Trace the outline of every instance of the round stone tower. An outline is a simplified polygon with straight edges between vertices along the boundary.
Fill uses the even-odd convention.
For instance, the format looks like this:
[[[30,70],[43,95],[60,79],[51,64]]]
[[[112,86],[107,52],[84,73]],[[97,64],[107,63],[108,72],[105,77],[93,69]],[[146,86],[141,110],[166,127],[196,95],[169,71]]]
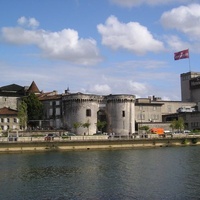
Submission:
[[[106,107],[109,119],[109,132],[113,133],[117,136],[127,136],[130,134],[135,132],[135,96],[133,95],[109,95],[107,96],[106,97],[107,103]]]
[[[92,135],[96,133],[97,113],[99,108],[98,105],[101,98],[101,96],[78,93],[74,93],[76,94],[70,94],[63,97],[63,121],[64,127],[78,135]]]

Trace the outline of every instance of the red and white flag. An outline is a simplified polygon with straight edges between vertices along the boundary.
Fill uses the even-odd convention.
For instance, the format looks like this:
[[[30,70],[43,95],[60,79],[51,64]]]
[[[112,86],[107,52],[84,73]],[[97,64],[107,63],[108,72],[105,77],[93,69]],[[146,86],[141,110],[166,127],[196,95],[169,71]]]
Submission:
[[[183,50],[179,52],[174,53],[174,60],[185,59],[185,58],[189,58],[189,49],[185,49],[187,50]]]

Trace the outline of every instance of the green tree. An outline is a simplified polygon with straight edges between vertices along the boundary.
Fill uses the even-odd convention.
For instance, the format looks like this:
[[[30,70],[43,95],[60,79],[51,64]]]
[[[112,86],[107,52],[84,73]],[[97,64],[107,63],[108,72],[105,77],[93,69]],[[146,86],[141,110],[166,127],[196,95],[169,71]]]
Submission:
[[[176,128],[176,126],[177,120],[175,119],[171,122],[170,127],[170,129],[171,127],[173,132]]]
[[[184,120],[181,116],[179,119],[178,117],[178,120],[175,119],[171,122],[170,127],[173,129],[171,130],[175,130],[175,129],[180,131],[183,130],[184,130]]]
[[[138,128],[140,129],[138,130],[144,130],[146,134],[149,129],[149,126],[142,126]]]
[[[178,118],[177,125],[177,126],[180,131],[184,130],[184,120],[182,117]]]
[[[33,120],[41,120],[43,115],[43,106],[41,102],[39,100],[37,96],[33,93],[29,94],[27,97],[23,97],[25,98],[23,99],[27,105],[27,109],[28,121]]]
[[[79,122],[75,122],[73,125],[74,130],[75,128],[75,132],[77,135],[77,130],[80,126],[81,127],[82,124]]]
[[[20,126],[23,128],[21,129],[25,129],[27,126],[27,105],[24,100],[22,100],[19,106],[18,113],[18,115]]]
[[[98,130],[101,131],[101,134],[103,129],[106,125],[108,123],[106,121],[102,121],[98,120],[96,124]]]
[[[89,134],[89,128],[91,124],[89,121],[89,119],[87,122],[82,124],[83,127],[86,128],[87,128],[88,136]]]

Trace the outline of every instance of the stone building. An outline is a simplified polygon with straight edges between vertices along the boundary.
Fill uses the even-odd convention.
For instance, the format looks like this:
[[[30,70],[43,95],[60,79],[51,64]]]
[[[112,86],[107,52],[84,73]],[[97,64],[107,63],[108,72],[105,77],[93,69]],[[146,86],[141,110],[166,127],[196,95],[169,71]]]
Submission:
[[[62,97],[63,111],[63,125],[68,129],[74,131],[73,124],[78,122],[79,123],[90,123],[89,130],[83,127],[79,127],[76,131],[76,133],[81,135],[85,134],[92,135],[97,132],[97,120],[104,121],[106,122],[106,126],[103,130],[107,133],[113,133],[116,135],[127,135],[135,131],[135,116],[134,112],[135,112],[134,106],[135,102],[135,95],[112,95],[104,96],[94,95],[88,94],[77,93],[73,94],[67,94]]]
[[[0,108],[7,107],[17,110],[18,108],[19,103],[22,96],[23,97],[26,93],[26,87],[20,86],[16,84],[11,84],[6,86],[0,87]]]
[[[59,129],[63,128],[62,111],[62,95],[57,93],[56,91],[52,91],[54,92],[40,93],[38,96],[39,100],[42,102],[43,106],[43,120],[40,121],[40,124],[43,128],[48,129]]]
[[[29,86],[22,86],[15,84],[11,84],[6,86],[0,87],[0,112],[2,116],[1,117],[1,122],[0,124],[3,131],[5,131],[9,129],[15,130],[16,129],[20,130],[19,119],[17,118],[17,114],[20,103],[22,98],[27,95],[31,92],[33,92],[37,94],[39,94],[39,91],[34,81],[33,81],[31,85]]]
[[[164,101],[160,98],[156,97],[140,98],[136,99],[134,95],[125,95],[121,94],[111,95],[100,95],[77,93],[70,93],[68,88],[63,94],[59,94],[55,91],[49,92],[41,92],[38,88],[34,81],[33,81],[29,87],[25,87],[14,84],[2,87],[0,87],[0,108],[4,108],[4,107],[16,110],[22,97],[31,93],[35,93],[44,106],[44,111],[43,120],[38,121],[41,128],[64,129],[73,132],[75,132],[80,135],[87,134],[92,135],[97,132],[97,122],[98,120],[106,122],[106,126],[103,128],[103,132],[110,133],[115,133],[115,135],[127,135],[131,133],[135,133],[141,126],[146,125],[150,127],[161,126],[168,129],[172,119],[182,116],[185,120],[185,123],[189,129],[200,129],[200,103],[200,73],[196,72],[189,72],[181,74],[181,89],[182,101]],[[191,107],[195,112],[186,113],[179,112],[180,108],[186,108]],[[88,129],[82,126],[78,127],[73,126],[77,123],[85,124],[88,123],[89,125]]]
[[[158,97],[152,96],[154,97],[136,99],[135,105],[136,123],[136,129],[137,129],[142,126],[146,125],[150,127],[150,128],[157,127],[161,127],[168,130],[171,122],[174,118],[170,117],[176,113],[176,118],[177,120],[178,116],[177,110],[182,107],[195,107],[197,103],[192,102],[172,101],[165,101]],[[162,117],[165,116],[164,118]]]
[[[181,93],[182,101],[189,102],[199,102],[200,100],[200,72],[188,72],[180,75],[181,83]]]
[[[4,108],[0,108],[0,126],[2,131],[13,130],[19,130],[20,128],[19,119],[17,118],[17,114],[18,114],[17,110],[11,109],[12,108],[2,107]]]

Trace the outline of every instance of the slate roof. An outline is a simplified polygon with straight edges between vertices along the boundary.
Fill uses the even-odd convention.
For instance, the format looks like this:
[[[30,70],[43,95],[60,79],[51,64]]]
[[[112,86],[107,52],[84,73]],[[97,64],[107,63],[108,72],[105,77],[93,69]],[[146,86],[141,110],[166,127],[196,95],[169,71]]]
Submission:
[[[0,115],[17,115],[18,112],[16,112],[18,111],[10,108],[4,107],[2,108],[0,108]]]
[[[24,87],[16,84],[11,84],[6,86],[0,87],[0,91],[11,91],[9,92],[13,91],[14,92],[18,92],[24,89]]]
[[[8,85],[6,86],[0,87],[0,96],[21,96],[25,95],[25,87],[15,84],[10,84],[12,85]]]

